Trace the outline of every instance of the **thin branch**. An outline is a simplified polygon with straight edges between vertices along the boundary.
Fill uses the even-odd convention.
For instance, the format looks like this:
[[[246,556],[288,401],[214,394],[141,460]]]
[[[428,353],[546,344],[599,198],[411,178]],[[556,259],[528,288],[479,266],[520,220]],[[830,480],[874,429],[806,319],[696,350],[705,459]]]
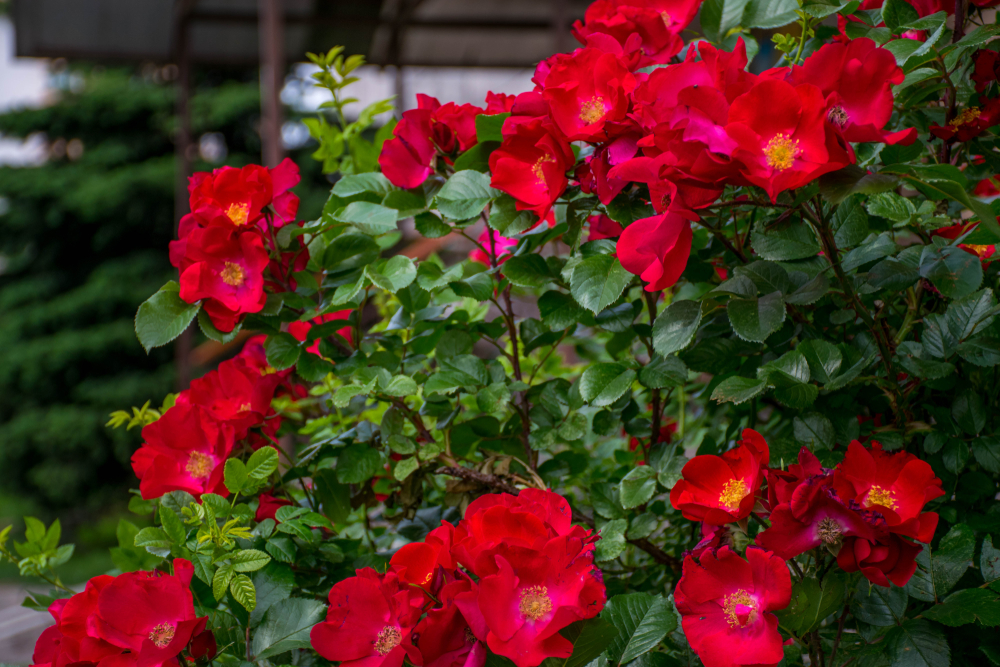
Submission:
[[[448,466],[436,469],[436,474],[444,474],[469,481],[473,481],[502,492],[516,495],[520,492],[517,488],[495,475],[480,472],[471,468],[459,466]]]

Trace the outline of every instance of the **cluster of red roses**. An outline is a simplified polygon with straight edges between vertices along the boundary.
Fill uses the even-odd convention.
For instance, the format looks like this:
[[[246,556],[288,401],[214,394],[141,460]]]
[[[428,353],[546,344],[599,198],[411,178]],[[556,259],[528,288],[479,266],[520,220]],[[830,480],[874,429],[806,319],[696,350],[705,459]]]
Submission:
[[[703,539],[687,557],[674,595],[688,641],[707,667],[733,666],[733,656],[738,654],[740,664],[776,664],[784,657],[776,617],[771,612],[784,608],[790,602],[791,582],[786,561],[820,546],[837,556],[838,565],[847,572],[860,571],[872,584],[904,586],[914,573],[921,547],[907,538],[927,543],[932,539],[939,516],[922,510],[927,502],[945,493],[929,464],[906,452],[885,453],[877,442],[870,449],[852,441],[843,461],[833,470],[824,469],[816,457],[803,447],[797,464],[785,471],[768,469],[769,449],[761,434],[747,428],[738,447],[719,456],[698,455],[683,467],[682,478],[671,490],[671,504],[690,520],[701,521]],[[756,536],[756,546],[748,547],[746,562],[731,548],[730,523],[745,522],[752,513],[759,518],[768,514],[771,524]],[[761,490],[766,479],[766,494]]]
[[[605,589],[600,571],[593,566],[594,533],[571,523],[571,509],[564,498],[550,491],[526,489],[517,496],[506,494],[485,495],[471,503],[458,527],[444,522],[422,542],[407,544],[396,552],[385,575],[366,568],[331,588],[327,620],[312,628],[312,646],[326,659],[342,662],[343,667],[400,667],[405,656],[413,664],[424,667],[483,667],[487,649],[513,660],[518,667],[535,667],[548,657],[567,658],[574,646],[558,632],[575,621],[594,617],[604,607]]]
[[[273,277],[287,284],[290,271],[302,270],[309,258],[304,246],[299,252],[275,254],[281,260],[271,260],[268,247],[276,252],[273,236],[274,230],[294,221],[300,200],[289,191],[300,181],[298,167],[288,158],[273,169],[251,164],[242,168],[222,167],[212,172],[200,172],[191,177],[189,187],[191,213],[184,216],[179,225],[179,240],[170,243],[170,261],[180,272],[180,298],[189,303],[203,301],[203,309],[217,329],[223,332],[231,332],[244,314],[262,311],[266,301],[264,272],[269,268]],[[285,291],[283,284],[278,291]]]
[[[173,576],[158,571],[125,573],[116,577],[101,575],[90,580],[84,591],[66,599],[57,600],[48,608],[56,623],[45,630],[37,640],[33,657],[33,667],[158,667],[178,664],[176,659],[185,648],[192,659],[214,658],[217,644],[211,631],[205,629],[207,617],[196,617],[190,585],[194,570],[190,561],[175,558]]]
[[[177,489],[198,497],[205,492],[228,496],[223,479],[224,465],[237,443],[244,441],[254,449],[270,444],[281,423],[270,404],[279,386],[286,383],[289,371],[277,373],[266,363],[261,336],[250,339],[237,357],[221,363],[218,368],[193,381],[188,389],[179,393],[174,404],[160,419],[142,428],[143,444],[132,456],[132,466],[140,481],[142,498],[152,499]]]
[[[616,251],[623,266],[647,281],[647,291],[661,290],[675,283],[685,267],[691,244],[691,221],[699,219],[696,211],[715,203],[725,186],[759,186],[772,198],[855,162],[851,142],[913,143],[917,131],[884,132],[893,112],[892,88],[905,77],[893,54],[865,38],[827,44],[807,58],[802,65],[770,69],[758,75],[747,72],[746,48],[741,40],[730,54],[704,42],[688,48],[683,63],[668,63],[683,48],[679,33],[692,20],[700,3],[696,0],[605,0],[592,4],[573,32],[584,46],[569,54],[557,54],[539,64],[534,75],[535,89],[514,97],[490,93],[485,109],[471,105],[440,104],[432,98],[418,96],[419,108],[405,112],[378,160],[385,175],[397,186],[414,189],[435,172],[444,172],[458,154],[476,145],[475,116],[511,112],[502,127],[502,143],[489,157],[492,186],[515,198],[517,210],[532,211],[543,221],[571,180],[606,204],[633,182],[647,184],[655,216],[636,221],[623,232],[613,223],[596,230],[596,238],[620,237]],[[587,142],[579,167],[570,142]],[[638,71],[650,65],[661,65],[649,73]]]

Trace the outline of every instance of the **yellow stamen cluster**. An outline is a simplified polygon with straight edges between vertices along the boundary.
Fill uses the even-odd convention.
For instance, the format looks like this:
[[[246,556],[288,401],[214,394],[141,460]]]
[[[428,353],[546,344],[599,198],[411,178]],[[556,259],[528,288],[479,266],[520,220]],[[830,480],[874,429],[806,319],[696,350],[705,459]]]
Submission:
[[[376,651],[380,656],[385,656],[401,643],[402,638],[402,634],[399,628],[392,626],[386,626],[378,633],[374,646]]]
[[[894,510],[898,507],[894,494],[891,490],[883,488],[877,485],[873,485],[869,491],[865,501],[865,506],[877,505]]]
[[[197,451],[192,451],[189,456],[185,469],[194,479],[205,479],[210,476],[214,468],[214,464],[212,458],[203,452]]]
[[[249,203],[245,202],[231,204],[227,210],[226,215],[232,222],[238,226],[242,226],[248,222],[249,207]]]
[[[964,109],[953,119],[947,124],[954,128],[956,128],[962,125],[968,124],[978,119],[981,114],[979,107],[969,107]]]
[[[793,140],[786,133],[778,133],[768,142],[764,149],[767,164],[778,171],[782,171],[792,167],[795,158],[799,151],[799,141]]]
[[[552,603],[547,594],[547,588],[543,586],[531,586],[521,591],[520,595],[519,610],[521,617],[532,621],[536,621],[548,614],[552,611]]]
[[[745,627],[754,623],[757,619],[758,614],[755,603],[746,590],[740,589],[735,592],[724,597],[723,610],[728,624],[732,627]],[[737,611],[738,605],[752,608],[751,609],[745,624],[741,623]]]
[[[175,626],[169,623],[160,623],[152,629],[148,636],[151,642],[158,648],[164,648],[170,644],[175,635]]]
[[[606,111],[603,98],[599,96],[595,96],[590,100],[586,102],[581,106],[580,115],[580,119],[589,125],[597,122],[605,117]]]
[[[542,166],[544,163],[551,162],[555,162],[555,158],[547,154],[540,157],[535,163],[532,168],[532,171],[540,185],[545,183],[545,177]]]
[[[718,501],[721,508],[731,512],[738,510],[743,499],[749,494],[749,490],[744,480],[740,479],[733,479],[726,482]]]
[[[245,279],[245,274],[243,268],[238,264],[226,261],[224,267],[220,273],[221,280],[228,285],[236,287],[242,285]]]

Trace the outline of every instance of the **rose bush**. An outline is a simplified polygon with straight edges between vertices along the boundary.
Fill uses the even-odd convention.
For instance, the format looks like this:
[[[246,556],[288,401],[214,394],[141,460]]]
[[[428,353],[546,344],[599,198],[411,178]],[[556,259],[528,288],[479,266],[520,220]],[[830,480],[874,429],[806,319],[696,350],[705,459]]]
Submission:
[[[419,96],[417,107],[372,134],[361,134],[388,105],[378,102],[345,124],[343,91],[362,59],[333,52],[312,57],[336,118],[310,122],[326,172],[339,172],[320,219],[297,222],[296,166],[225,168],[190,179],[191,208],[169,253],[180,274],[139,309],[135,330],[146,349],[168,343],[191,325],[238,352],[162,405],[113,414],[112,425],[142,428],[143,444],[131,458],[139,483],[129,508],[153,525],[120,524],[114,571],[68,591],[54,570],[73,553],[58,529],[27,517],[24,543],[0,534],[0,554],[56,588],[27,602],[55,618],[36,646],[36,665],[113,667],[191,664],[470,667],[737,665],[899,665],[1000,664],[1000,595],[1000,419],[1000,308],[996,300],[997,186],[998,29],[977,4],[817,2],[598,0],[572,30],[583,46],[539,64],[530,93],[489,95],[482,107]],[[422,238],[462,238],[473,251],[457,265],[397,253],[401,221],[410,219]],[[763,72],[747,69],[759,46],[748,29],[799,26],[772,38],[783,59]],[[706,39],[685,44],[681,35],[698,10]]]

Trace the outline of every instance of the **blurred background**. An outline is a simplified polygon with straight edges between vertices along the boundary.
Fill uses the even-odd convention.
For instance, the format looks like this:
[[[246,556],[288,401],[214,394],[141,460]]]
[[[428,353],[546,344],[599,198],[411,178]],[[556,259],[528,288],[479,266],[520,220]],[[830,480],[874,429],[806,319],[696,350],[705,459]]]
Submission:
[[[176,274],[166,255],[178,218],[187,212],[186,178],[191,172],[256,163],[272,165],[289,155],[302,171],[300,220],[317,218],[332,185],[311,155],[317,145],[300,119],[313,115],[328,93],[312,87],[305,53],[342,45],[369,58],[353,90],[355,115],[369,102],[393,96],[402,109],[416,107],[415,92],[481,105],[488,90],[516,94],[530,89],[534,64],[555,52],[573,49],[571,22],[582,17],[588,0],[0,0],[0,529],[14,523],[14,539],[21,541],[24,514],[62,523],[64,542],[76,542],[76,556],[60,570],[66,584],[77,585],[114,567],[109,557],[119,517],[138,518],[127,512],[128,490],[137,486],[128,461],[140,442],[140,432],[105,427],[110,412],[160,401],[237,350],[206,340],[195,327],[170,346],[145,354],[134,335],[133,320],[138,305]],[[15,566],[0,564],[0,664],[30,664],[33,643],[50,618],[20,606],[26,588],[46,588],[18,578]],[[414,249],[418,255],[442,248]]]

